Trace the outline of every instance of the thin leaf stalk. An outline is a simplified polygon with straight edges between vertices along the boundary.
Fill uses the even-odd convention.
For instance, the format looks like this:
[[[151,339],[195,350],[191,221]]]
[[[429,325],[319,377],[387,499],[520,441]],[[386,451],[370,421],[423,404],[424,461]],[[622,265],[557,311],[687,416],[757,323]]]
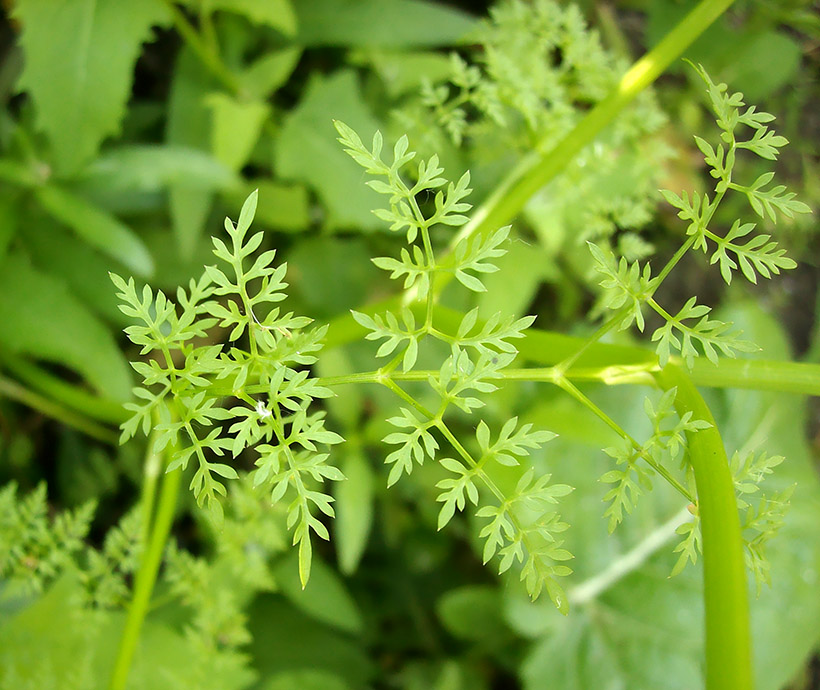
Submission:
[[[695,359],[689,375],[695,385],[720,389],[729,388],[793,393],[800,395],[820,395],[820,365],[811,363],[749,359],[724,359],[715,365],[707,360]],[[661,369],[656,361],[634,362],[622,356],[621,347],[595,343],[592,350],[596,357],[595,366],[575,366],[565,373],[556,366],[539,366],[507,369],[499,372],[499,378],[508,381],[555,383],[562,376],[571,381],[594,381],[610,385],[632,384],[641,385],[654,385],[654,377]],[[437,374],[437,370],[419,370],[400,372],[379,370],[316,378],[320,385],[329,387],[361,383],[383,384],[386,380],[399,381],[426,381]],[[269,387],[263,383],[244,386],[243,392],[251,395],[265,393]],[[234,395],[235,391],[229,387],[215,386],[208,389],[212,395],[227,397]],[[537,352],[531,355],[529,346],[524,345],[519,348],[529,359],[549,361],[556,358],[547,355],[539,358]],[[536,336],[554,337],[562,344],[567,336],[536,330]],[[682,365],[682,359],[673,356],[669,359],[673,364]],[[637,353],[652,356],[651,351],[634,348]]]
[[[394,382],[389,380],[382,383],[388,388],[411,405],[434,425],[457,453],[477,475],[501,505],[508,505],[509,499],[483,468],[482,463],[474,458],[461,443],[442,419],[443,408],[438,414],[434,414],[402,389]],[[532,545],[518,517],[511,510],[508,514],[510,520],[518,532],[523,535],[522,541],[528,550],[532,551]]]
[[[677,491],[690,502],[695,502],[695,498],[664,466],[655,460],[635,439],[568,380],[560,377],[555,383],[561,388],[582,404],[605,423],[622,438],[627,441],[638,455],[655,471],[662,477]]]

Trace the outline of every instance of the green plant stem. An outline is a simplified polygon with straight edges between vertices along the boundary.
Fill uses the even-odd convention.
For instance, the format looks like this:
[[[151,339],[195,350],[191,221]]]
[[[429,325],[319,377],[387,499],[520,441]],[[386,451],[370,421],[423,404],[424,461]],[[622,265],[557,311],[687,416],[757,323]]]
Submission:
[[[211,8],[205,3],[200,3],[198,15],[202,38],[208,48],[209,52],[218,54],[219,50],[219,45]]]
[[[140,541],[143,552],[147,550],[152,526],[157,485],[163,468],[163,455],[153,452],[153,437],[149,441],[149,448],[144,465],[143,474],[143,481],[140,501],[141,503],[142,521],[140,533]],[[154,415],[154,425],[159,424],[159,416]]]
[[[565,373],[577,360],[581,358],[586,351],[596,343],[605,335],[619,324],[623,319],[625,310],[621,310],[613,315],[590,336],[586,340],[575,352],[557,364],[555,368]]]
[[[435,418],[435,416],[432,412],[428,410],[399,386],[392,379],[387,378],[378,382],[380,383],[390,390],[424,416],[431,420]]]
[[[820,365],[808,363],[743,359],[721,359],[718,366],[706,360],[696,359],[689,376],[695,385],[704,387],[760,390],[820,396]],[[595,367],[575,367],[564,374],[567,379],[577,381],[596,381],[610,385],[628,384],[651,385],[660,368],[657,364],[619,364],[615,362]],[[556,382],[562,373],[557,367],[508,368],[501,372],[503,380],[511,381]],[[386,375],[379,371],[371,371],[318,379],[321,385],[332,386],[359,383],[377,383]],[[398,372],[389,374],[389,378],[398,381],[427,381],[429,377],[437,375],[436,370],[417,370],[405,373]],[[261,393],[267,390],[266,386],[246,387],[249,393]],[[226,388],[217,392],[226,396],[233,394]],[[671,358],[674,364],[681,364],[677,358]]]
[[[703,541],[706,659],[706,690],[748,690],[752,689],[751,648],[746,577],[743,553],[743,543],[733,483],[726,453],[720,434],[709,409],[689,377],[676,365],[668,365],[656,378],[663,389],[677,388],[675,406],[680,416],[691,411],[693,418],[704,420],[712,424],[710,428],[687,434],[688,457],[694,471]]]
[[[717,366],[706,360],[696,359],[689,375],[695,385],[707,387],[761,390],[820,396],[820,365],[809,363],[722,358]],[[654,375],[661,371],[657,362],[648,361],[641,363],[620,363],[617,355],[595,366],[576,366],[564,373],[556,366],[504,369],[500,377],[507,381],[524,381],[556,383],[562,375],[571,381],[595,381],[609,385],[633,384],[654,385]],[[318,378],[319,385],[332,386],[362,383],[380,383],[388,379],[395,381],[425,381],[439,373],[434,370],[417,370],[404,373],[381,370]],[[235,392],[232,388],[216,386],[210,389],[210,394],[227,397],[235,396]],[[268,386],[260,384],[247,386],[242,390],[249,395],[268,392]],[[606,353],[610,346],[616,355],[622,347],[595,344],[595,354]],[[561,342],[569,336],[538,331],[538,335],[553,336]],[[681,365],[679,358],[672,357],[670,361]]]
[[[142,553],[140,566],[135,578],[134,593],[129,608],[108,690],[125,690],[130,670],[143,622],[147,612],[176,508],[182,470],[176,469],[163,475],[155,519],[151,527],[146,547]]]
[[[436,418],[435,423],[436,428],[438,429],[456,451],[475,472],[482,480],[494,496],[503,504],[507,502],[507,498],[501,490],[480,465],[464,447],[441,418]],[[521,533],[525,533],[516,516],[510,513],[510,518]]]
[[[648,558],[675,537],[677,528],[692,518],[687,507],[683,507],[674,516],[641,539],[635,546],[611,562],[606,568],[571,588],[567,593],[570,604],[578,606],[587,604],[594,601],[603,593],[644,564]]]
[[[13,380],[0,376],[0,397],[5,397],[25,405],[37,411],[46,416],[72,427],[93,438],[111,445],[117,445],[117,434],[86,417],[72,410],[66,408],[22,386]]]
[[[452,248],[464,238],[477,233],[483,233],[508,224],[523,208],[526,203],[538,190],[564,170],[570,161],[586,146],[644,89],[648,86],[676,59],[731,5],[733,0],[703,0],[659,43],[648,53],[634,63],[607,98],[599,103],[554,147],[542,154],[537,149],[519,163],[476,211],[451,243]],[[439,289],[446,281],[440,280]]]
[[[689,376],[696,385],[720,388],[733,388],[792,393],[800,395],[820,396],[820,365],[812,363],[750,359],[721,359],[717,366],[706,360],[696,359]]]

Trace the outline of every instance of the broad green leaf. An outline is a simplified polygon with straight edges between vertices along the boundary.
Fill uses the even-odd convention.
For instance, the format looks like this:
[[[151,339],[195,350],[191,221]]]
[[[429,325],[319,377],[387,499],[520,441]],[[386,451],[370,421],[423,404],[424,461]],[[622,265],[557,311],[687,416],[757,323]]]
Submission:
[[[506,245],[507,253],[494,261],[499,271],[482,276],[482,280],[487,290],[478,296],[477,302],[482,314],[491,315],[500,311],[505,315],[521,316],[526,313],[542,281],[556,282],[560,274],[557,266],[544,249],[538,246],[532,246],[522,241],[513,241]]]
[[[796,77],[800,64],[803,49],[796,40],[785,33],[773,31],[765,31],[757,34],[744,34],[734,41],[735,49],[726,57],[725,68],[721,70],[721,79],[730,84],[732,89],[743,92],[747,101],[752,103],[768,97],[778,89],[790,83]]]
[[[576,557],[572,564],[575,572],[565,585],[570,601],[569,615],[562,617],[548,601],[530,603],[522,592],[511,587],[505,591],[505,620],[517,633],[534,638],[520,670],[523,687],[528,690],[601,688],[605,690],[646,690],[659,687],[682,690],[701,686],[701,648],[702,609],[695,568],[674,579],[668,577],[675,560],[671,552],[683,502],[674,492],[657,480],[654,492],[641,498],[632,514],[613,536],[608,535],[602,499],[606,487],[598,481],[602,474],[613,467],[613,461],[599,449],[615,442],[615,435],[587,411],[576,406],[575,411],[555,397],[557,415],[544,407],[532,421],[554,419],[560,436],[549,444],[553,481],[571,483],[577,490],[561,500],[561,516],[572,525],[566,536]],[[591,387],[585,392],[637,438],[642,439],[650,432],[640,404],[648,389],[621,387],[610,389]],[[611,570],[620,573],[581,604],[578,596]],[[620,560],[629,554],[642,553],[640,558]],[[555,457],[584,462],[554,462]]]
[[[297,571],[297,556],[295,548],[275,569],[274,573],[276,580],[282,591],[292,604],[317,620],[349,633],[360,633],[363,629],[364,623],[357,606],[344,585],[332,569],[317,557],[313,556],[309,583],[303,589]]]
[[[309,314],[331,317],[357,307],[365,301],[369,287],[377,277],[378,273],[371,262],[369,249],[360,238],[321,237],[304,239],[290,254],[288,263],[293,271],[292,292],[302,297],[309,308]]]
[[[167,23],[169,16],[167,6],[159,0],[141,0],[137,2],[121,2],[117,0],[22,0],[16,4],[15,16],[23,25],[21,40],[25,55],[25,65],[19,87],[29,92],[34,102],[39,126],[46,132],[51,143],[55,167],[63,174],[73,173],[95,155],[103,139],[118,132],[130,92],[134,63],[141,49],[142,42],[149,39],[151,26]]]
[[[184,47],[179,53],[173,72],[168,100],[168,110],[165,136],[167,145],[195,148],[204,151],[210,151],[212,113],[205,103],[206,96],[216,88],[215,81],[191,50]],[[169,204],[174,233],[183,258],[191,259],[195,248],[203,232],[211,206],[212,192],[208,189],[192,189],[188,185],[178,184],[169,189]]]
[[[343,150],[336,140],[337,135],[332,124],[332,118],[343,120],[368,138],[380,126],[363,103],[355,73],[351,70],[342,70],[329,77],[315,76],[309,84],[303,100],[285,119],[276,142],[275,166],[281,178],[303,181],[315,189],[327,212],[326,225],[331,228],[350,228],[373,230],[385,226],[371,212],[382,204],[379,195],[363,184],[360,168]]]
[[[56,582],[44,595],[15,615],[0,620],[0,687],[45,690],[104,690],[108,685],[125,617],[124,613],[90,609],[82,606],[82,597],[76,574],[69,573]],[[129,673],[129,688],[160,688],[169,685],[180,690],[242,690],[255,680],[255,675],[247,666],[244,658],[229,651],[205,649],[193,639],[167,625],[153,621],[149,616],[142,629],[139,648]]]
[[[676,560],[671,550],[679,538],[674,532],[675,523],[686,516],[682,500],[656,479],[655,492],[642,498],[635,511],[612,538],[605,537],[595,498],[597,478],[606,467],[591,445],[583,442],[581,414],[574,425],[567,412],[558,417],[544,410],[538,413],[557,420],[561,437],[551,443],[551,453],[564,457],[587,457],[588,463],[549,464],[557,480],[574,484],[579,489],[562,501],[562,514],[573,527],[567,534],[576,550],[575,575],[568,589],[572,609],[565,620],[546,604],[529,604],[521,594],[508,594],[505,607],[507,623],[517,632],[535,638],[521,671],[526,690],[554,688],[686,688],[702,686],[702,560],[670,580],[669,575]],[[709,399],[728,450],[765,448],[769,453],[785,455],[787,460],[776,469],[770,487],[776,491],[797,483],[785,526],[769,546],[773,585],[756,598],[754,584],[749,582],[757,689],[778,690],[799,670],[820,636],[816,623],[820,613],[820,486],[802,433],[806,412],[805,403],[790,395],[746,391],[709,391]],[[765,359],[788,357],[787,341],[775,322],[755,305],[746,303],[723,314],[761,343]],[[591,389],[590,395],[639,439],[647,433],[628,421],[644,392],[619,386],[609,390]],[[782,626],[783,610],[789,610],[789,626]],[[599,448],[603,439],[591,440]]]
[[[820,482],[804,432],[808,424],[808,409],[805,400],[786,394],[726,390],[721,393],[716,418],[724,430],[723,437],[729,449],[762,450],[785,457],[785,462],[776,468],[770,481],[772,490],[778,491],[797,483],[784,527],[771,541],[768,549],[771,566],[772,588],[765,587],[757,599],[752,586],[750,595],[754,666],[759,690],[776,690],[786,685],[797,673],[820,639],[817,623],[820,617]],[[774,317],[754,301],[743,301],[730,306],[721,312],[721,317],[730,319],[761,345],[762,351],[752,359],[788,359],[791,355],[788,338]],[[788,625],[783,625],[783,611],[788,611]]]
[[[268,25],[288,35],[292,35],[296,30],[296,17],[290,0],[207,0],[203,4],[213,10],[222,10],[242,15],[255,23]]]
[[[260,101],[241,101],[223,93],[212,93],[205,99],[213,114],[211,136],[211,148],[215,157],[230,169],[236,171],[240,170],[248,160],[259,138],[264,123],[269,113],[269,105]]]
[[[525,690],[546,690],[556,688],[575,690],[594,688],[598,690],[646,690],[661,688],[668,690],[687,690],[702,687],[701,668],[702,609],[698,583],[683,577],[668,579],[670,559],[659,556],[623,579],[617,588],[607,592],[584,608],[570,613],[568,617],[550,616],[550,631],[534,643],[522,666],[520,673]]]
[[[355,443],[358,435],[365,403],[365,399],[368,391],[358,386],[339,386],[334,391],[335,395],[324,401],[332,419],[340,424],[345,436],[349,439],[347,447],[351,447],[349,443]],[[325,377],[349,375],[359,370],[353,360],[351,348],[339,348],[325,349],[315,366],[318,376]],[[372,351],[367,351],[367,358],[372,361]],[[333,485],[337,490],[342,484]],[[369,345],[362,341],[359,345]]]
[[[17,200],[12,194],[6,193],[0,194],[0,262],[5,255],[9,246],[17,232],[19,224],[20,205]]]
[[[22,240],[29,252],[36,268],[64,282],[70,289],[72,293],[94,312],[108,322],[122,326],[127,325],[131,322],[119,309],[115,292],[111,288],[109,271],[117,269],[109,257],[101,254],[86,243],[61,228],[55,228],[49,218],[25,218],[27,228]]]
[[[71,429],[65,429],[60,432],[57,453],[57,469],[56,476],[59,493],[67,505],[80,505],[88,501],[95,501],[99,496],[110,495],[116,490],[121,469],[111,453],[100,447],[89,447],[83,435]]]
[[[451,61],[449,57],[439,52],[425,51],[413,52],[374,48],[360,50],[355,56],[358,62],[365,63],[375,71],[381,78],[387,91],[393,98],[416,91],[427,81],[437,83],[446,80],[451,74]]]
[[[170,214],[180,253],[182,258],[189,258],[193,256],[195,246],[202,236],[207,221],[211,206],[212,192],[194,189],[179,185],[175,185],[169,191],[169,198]]]
[[[741,91],[749,102],[767,98],[778,89],[791,82],[800,66],[801,47],[797,41],[786,33],[765,27],[754,27],[750,25],[738,29],[726,15],[704,31],[684,55],[695,63],[702,63],[706,69],[721,81],[728,82],[731,91]],[[688,10],[687,6],[673,0],[654,0],[649,6],[649,20],[647,26],[648,43],[653,46],[660,40],[681,20]],[[671,71],[683,70],[683,62],[671,65]]]
[[[475,26],[475,20],[469,15],[461,11],[430,2],[418,0],[358,0],[354,3],[343,0],[299,0],[295,5],[299,29],[295,39],[298,43],[308,46],[358,46],[377,45],[391,48],[450,45],[461,42]]]
[[[299,670],[280,673],[269,679],[261,686],[261,690],[350,690],[350,685],[343,679],[333,674],[324,671],[308,670]]]
[[[336,546],[339,569],[348,576],[356,571],[368,541],[373,521],[375,479],[373,470],[368,461],[361,451],[353,450],[347,453],[340,467],[347,480],[334,484],[334,492],[336,512],[336,518],[333,524],[333,540]]]
[[[376,670],[370,657],[363,646],[346,634],[332,629],[297,609],[280,596],[262,595],[256,599],[250,609],[249,628],[253,638],[247,650],[254,656],[256,670],[264,677],[271,677],[278,673],[302,669],[327,672],[344,679],[353,688],[369,687]]]
[[[127,226],[112,215],[56,184],[48,184],[40,187],[35,192],[37,200],[52,217],[74,230],[76,234],[91,245],[120,262],[139,275],[150,276],[154,269],[153,260],[142,240]]]
[[[67,575],[59,580],[41,597],[15,615],[3,618],[0,624],[0,688],[63,688],[67,690],[102,690],[103,685],[94,678],[103,671],[100,667],[103,655],[114,651],[114,647],[101,637],[103,619],[81,606],[81,594],[75,576]],[[111,625],[106,625],[107,633],[112,634]],[[60,626],[53,625],[56,620],[62,621]],[[48,648],[49,654],[42,654]]]
[[[171,145],[162,146],[146,144],[125,146],[107,150],[90,164],[80,175],[78,180],[83,189],[96,190],[101,189],[131,193],[146,192],[159,192],[171,186],[208,190],[221,190],[237,183],[236,177],[227,166],[206,153],[195,148]]]
[[[289,47],[272,51],[258,58],[243,71],[239,76],[244,88],[256,98],[264,99],[284,83],[292,73],[302,54],[302,49],[298,47]]]
[[[448,632],[461,639],[473,641],[489,641],[498,640],[507,630],[502,616],[501,595],[497,588],[484,585],[467,585],[449,591],[439,598],[436,605],[437,615]]]
[[[19,254],[8,254],[0,266],[0,332],[0,345],[15,353],[26,354],[66,366],[82,375],[98,392],[112,398],[122,400],[128,398],[131,384],[129,367],[108,329],[79,302],[62,282],[32,267]]]
[[[310,203],[308,191],[302,184],[282,184],[261,178],[246,181],[239,187],[224,194],[233,208],[239,208],[244,200],[253,190],[258,189],[258,204],[254,221],[266,225],[278,231],[298,232],[306,229],[310,223]]]

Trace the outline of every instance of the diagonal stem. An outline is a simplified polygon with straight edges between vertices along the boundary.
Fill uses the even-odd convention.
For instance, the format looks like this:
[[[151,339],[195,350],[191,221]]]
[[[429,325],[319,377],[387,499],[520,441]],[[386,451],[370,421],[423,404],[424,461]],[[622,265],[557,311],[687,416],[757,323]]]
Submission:
[[[541,149],[537,147],[516,166],[480,207],[476,209],[470,220],[454,238],[450,245],[451,249],[466,237],[491,231],[510,223],[535,193],[564,170],[570,161],[585,147],[635,99],[637,95],[655,81],[673,61],[680,57],[691,44],[732,4],[733,0],[703,0],[659,43],[649,52],[632,65],[609,96],[598,104],[554,147]],[[437,289],[442,290],[447,278],[438,281]]]
[[[614,431],[631,445],[635,452],[687,500],[693,503],[697,500],[667,469],[654,458],[627,432],[568,380],[561,378],[556,381],[556,384],[589,409]]]

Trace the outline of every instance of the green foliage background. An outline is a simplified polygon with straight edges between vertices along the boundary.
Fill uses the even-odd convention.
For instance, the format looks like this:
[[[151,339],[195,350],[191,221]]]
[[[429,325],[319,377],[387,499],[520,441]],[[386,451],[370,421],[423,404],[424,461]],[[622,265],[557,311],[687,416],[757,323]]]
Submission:
[[[210,240],[254,188],[260,190],[255,228],[265,230],[263,245],[288,262],[288,309],[325,323],[392,293],[371,257],[398,254],[386,223],[371,212],[382,203],[336,140],[333,118],[349,124],[367,141],[378,128],[391,145],[405,132],[424,157],[437,153],[452,180],[471,169],[474,203],[483,199],[513,165],[539,142],[559,139],[616,83],[625,66],[674,26],[691,3],[657,0],[582,5],[557,21],[554,64],[526,68],[528,31],[509,10],[492,36],[481,20],[487,9],[419,0],[188,0],[16,0],[8,4],[0,29],[0,476],[0,563],[17,563],[0,578],[0,688],[107,688],[135,568],[139,522],[127,511],[138,502],[145,459],[145,444],[116,445],[123,403],[130,400],[138,349],[129,344],[108,271],[149,281],[170,295],[212,262]],[[310,584],[303,591],[282,508],[273,508],[245,482],[232,487],[221,529],[186,493],[127,687],[303,689],[692,688],[702,684],[702,609],[699,567],[668,578],[678,556],[671,550],[686,507],[671,489],[658,486],[614,535],[608,535],[599,478],[613,462],[602,451],[619,438],[550,388],[508,382],[489,399],[481,417],[497,427],[512,416],[560,435],[532,457],[536,469],[576,488],[561,504],[575,555],[567,618],[545,600],[531,603],[515,577],[499,577],[481,567],[479,525],[465,513],[437,532],[439,466],[428,463],[388,491],[383,439],[394,407],[387,391],[347,386],[326,402],[329,426],[348,440],[334,449],[333,462],[348,479],[333,488],[337,515],[330,543],[316,547]],[[680,63],[528,204],[484,293],[446,289],[441,303],[457,310],[537,316],[536,327],[587,336],[603,302],[585,240],[596,239],[631,260],[672,254],[682,230],[656,188],[703,190],[711,182],[690,137],[714,133],[697,78]],[[773,480],[776,489],[797,484],[786,525],[770,549],[772,586],[751,594],[757,688],[816,687],[800,676],[820,637],[820,490],[816,470],[817,407],[786,394],[711,390],[708,397],[729,450],[766,450],[786,457]],[[818,14],[808,2],[743,1],[704,34],[687,56],[778,117],[778,131],[790,140],[777,172],[814,209],[818,204]],[[812,216],[777,225],[778,237],[802,266],[767,286],[706,284],[703,264],[686,262],[668,295],[689,297],[692,283],[762,348],[761,358],[820,360],[815,316],[817,239]],[[643,387],[588,385],[583,391],[636,435],[647,435]],[[375,369],[371,342],[327,348],[313,368],[322,377]],[[482,93],[467,64],[498,78],[496,94]],[[728,229],[737,211],[729,205],[715,221]],[[584,20],[601,33],[602,48],[584,30]],[[744,161],[750,179],[768,168]],[[469,419],[460,421],[464,438],[475,435]]]

